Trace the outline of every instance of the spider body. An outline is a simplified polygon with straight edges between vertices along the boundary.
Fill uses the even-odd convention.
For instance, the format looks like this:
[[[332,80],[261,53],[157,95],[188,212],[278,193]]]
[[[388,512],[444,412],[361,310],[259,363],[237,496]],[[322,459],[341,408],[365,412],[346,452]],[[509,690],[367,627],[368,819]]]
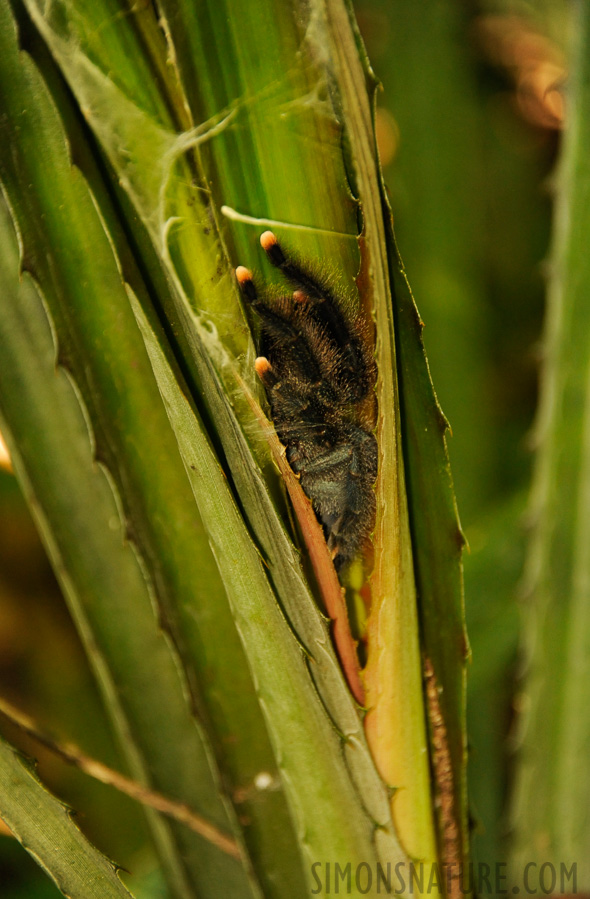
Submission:
[[[256,370],[264,385],[277,433],[286,450],[287,459],[300,481],[322,526],[338,571],[356,556],[373,527],[375,515],[374,483],[377,473],[377,443],[361,407],[374,381],[374,362],[366,351],[358,326],[346,318],[337,299],[328,287],[286,256],[272,232],[265,232],[260,240],[271,263],[281,270],[287,280],[295,289],[292,295],[270,300],[258,296],[250,271],[240,266],[236,272],[243,295],[260,320],[261,332]]]

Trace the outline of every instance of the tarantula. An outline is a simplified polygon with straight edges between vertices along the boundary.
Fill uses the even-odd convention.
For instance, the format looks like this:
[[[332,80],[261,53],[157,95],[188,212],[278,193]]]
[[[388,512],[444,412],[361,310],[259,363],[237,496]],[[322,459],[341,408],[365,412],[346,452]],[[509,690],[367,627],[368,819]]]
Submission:
[[[374,525],[375,513],[374,483],[377,473],[377,444],[363,408],[375,379],[374,363],[365,346],[358,325],[344,314],[340,302],[326,284],[286,256],[274,234],[267,230],[259,240],[270,262],[281,271],[294,290],[291,295],[270,300],[259,297],[249,270],[240,265],[235,271],[243,296],[260,319],[261,331],[255,368],[264,385],[276,431],[286,450],[287,460],[296,474],[322,525],[336,569],[340,570],[355,557]]]

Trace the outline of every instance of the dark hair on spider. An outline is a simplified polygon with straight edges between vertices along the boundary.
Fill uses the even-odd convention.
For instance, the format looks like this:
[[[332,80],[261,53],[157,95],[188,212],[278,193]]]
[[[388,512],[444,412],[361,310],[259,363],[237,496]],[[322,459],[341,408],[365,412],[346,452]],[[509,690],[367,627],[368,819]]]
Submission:
[[[290,295],[268,300],[259,296],[250,271],[241,265],[235,271],[243,296],[260,319],[261,331],[255,368],[265,388],[277,434],[286,448],[289,461],[322,524],[335,566],[339,570],[356,556],[374,526],[375,512],[374,482],[377,474],[377,443],[361,407],[375,381],[375,366],[362,338],[362,333],[355,319],[344,314],[341,302],[325,283],[286,255],[274,234],[267,230],[259,240],[270,262],[281,271],[294,290]]]

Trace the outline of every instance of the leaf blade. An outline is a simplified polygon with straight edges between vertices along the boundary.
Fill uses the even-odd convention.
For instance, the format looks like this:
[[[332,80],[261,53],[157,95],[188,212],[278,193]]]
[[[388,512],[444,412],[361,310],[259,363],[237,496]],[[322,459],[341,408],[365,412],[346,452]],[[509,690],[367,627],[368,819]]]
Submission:
[[[73,822],[67,807],[47,791],[29,765],[5,740],[0,738],[0,815],[17,838],[51,878],[63,894],[74,899],[126,899],[132,896],[117,876],[116,867],[87,840]]]

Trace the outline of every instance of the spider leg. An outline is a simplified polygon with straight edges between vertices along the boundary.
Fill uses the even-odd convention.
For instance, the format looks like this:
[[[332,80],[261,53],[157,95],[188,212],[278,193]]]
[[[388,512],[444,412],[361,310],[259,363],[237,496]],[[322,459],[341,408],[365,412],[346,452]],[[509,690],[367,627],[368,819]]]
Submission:
[[[255,311],[261,320],[265,337],[273,339],[278,346],[287,346],[300,371],[305,373],[305,379],[315,386],[321,384],[322,376],[314,354],[302,332],[295,327],[287,310],[272,308],[259,298],[249,270],[240,265],[236,270],[236,276],[244,297]]]
[[[261,235],[260,242],[270,262],[282,272],[290,283],[297,287],[293,298],[300,303],[308,303],[312,316],[331,342],[338,347],[341,357],[341,382],[347,386],[351,393],[351,400],[357,401],[363,398],[368,390],[370,378],[369,365],[361,341],[352,331],[339,309],[339,304],[328,287],[286,256],[273,232],[267,231]]]
[[[294,329],[288,317],[276,309],[272,308],[259,297],[254,284],[251,272],[243,266],[238,266],[235,271],[239,286],[244,297],[262,320],[263,326],[268,333],[278,339],[292,339],[295,343],[299,333]]]
[[[250,271],[240,265],[236,270],[237,279],[244,297],[260,318],[262,326],[262,338],[260,342],[260,349],[265,357],[269,358],[273,369],[283,389],[283,394],[286,398],[288,392],[314,398],[314,401],[324,402],[334,405],[339,403],[338,389],[333,380],[325,376],[336,364],[333,348],[325,342],[316,325],[301,317],[296,301],[287,297],[278,298],[272,306],[258,296]],[[268,387],[275,386],[269,382]]]
[[[260,243],[271,263],[282,272],[290,283],[301,290],[302,294],[310,300],[322,302],[326,300],[333,303],[334,299],[329,291],[312,276],[305,271],[294,261],[288,260],[274,233],[266,230],[260,237]]]
[[[255,360],[254,367],[265,388],[271,408],[271,415],[281,439],[287,446],[291,445],[296,436],[300,436],[303,422],[305,431],[310,434],[325,429],[323,422],[323,408],[314,393],[298,389],[300,385],[291,383],[287,372],[283,378],[266,357],[260,356]]]
[[[267,358],[261,356],[256,358],[254,365],[255,371],[267,389],[271,390],[279,383],[279,379],[271,364]]]

